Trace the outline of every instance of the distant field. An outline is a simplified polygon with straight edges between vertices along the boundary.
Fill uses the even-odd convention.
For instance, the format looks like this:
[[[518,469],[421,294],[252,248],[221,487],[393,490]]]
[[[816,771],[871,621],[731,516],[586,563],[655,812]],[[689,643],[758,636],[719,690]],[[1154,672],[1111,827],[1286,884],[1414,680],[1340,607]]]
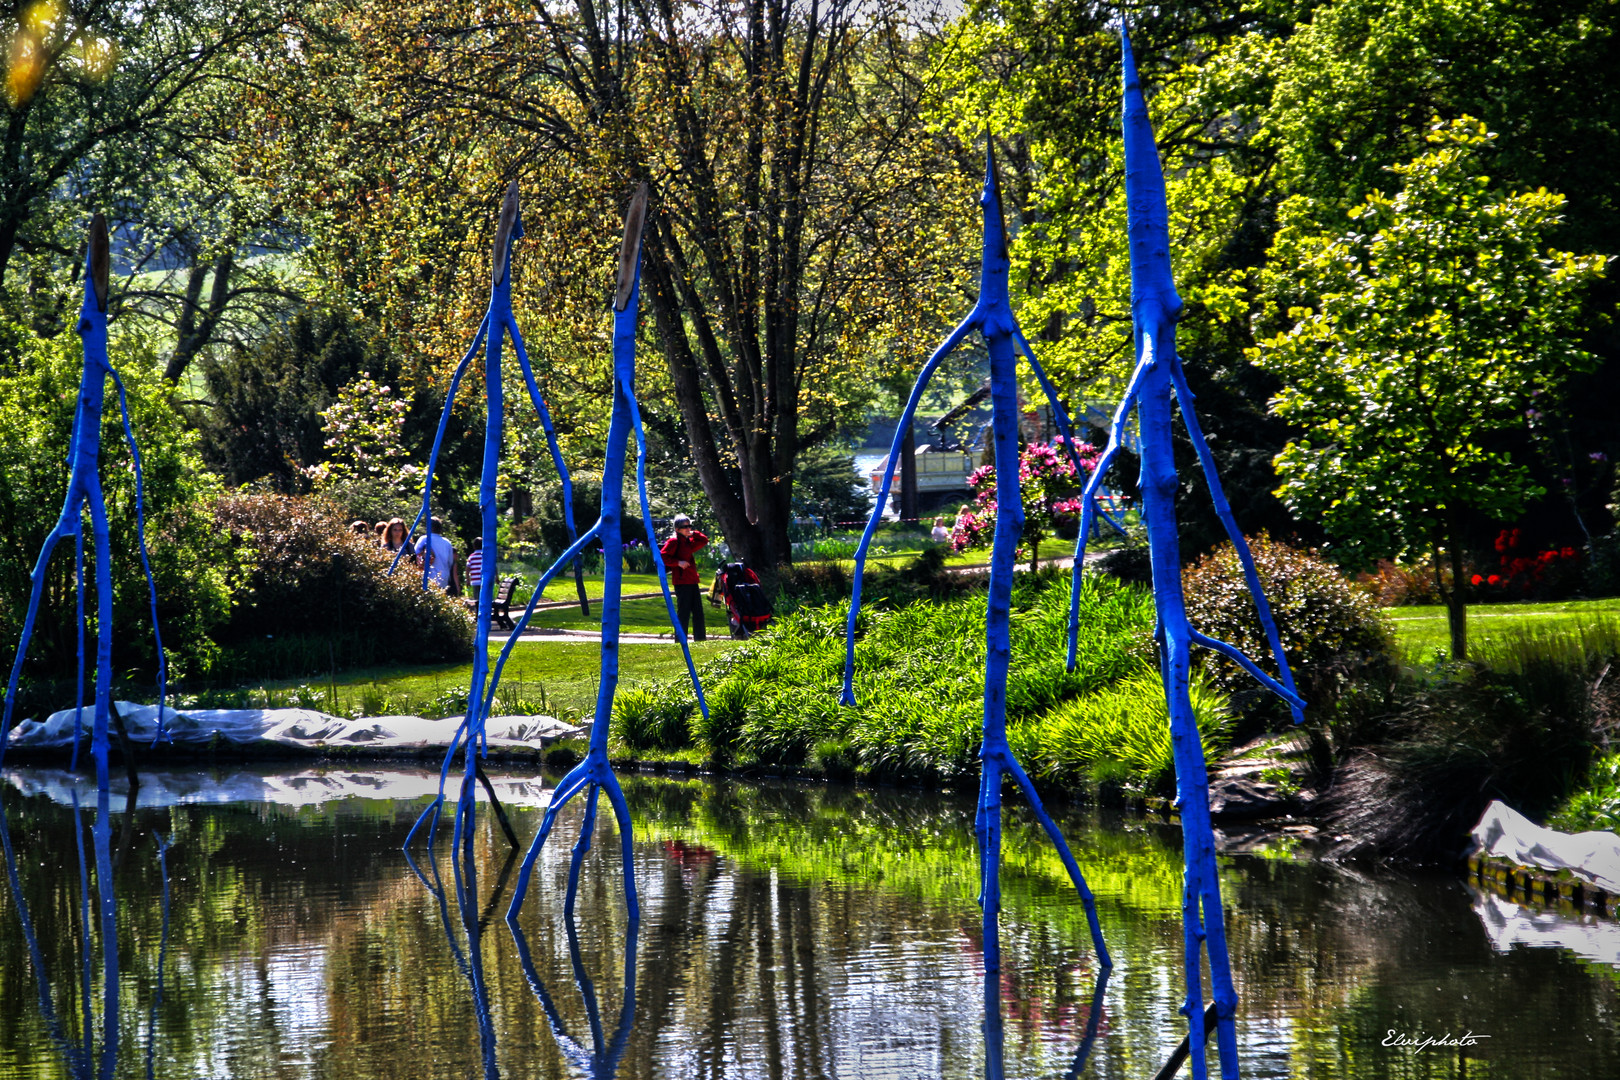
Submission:
[[[1597,621],[1620,621],[1620,598],[1543,604],[1515,604],[1471,605],[1468,610],[1468,628],[1470,648],[1481,646],[1489,639],[1512,635],[1568,632]],[[1412,661],[1428,661],[1436,651],[1449,652],[1449,633],[1446,608],[1439,606],[1412,606],[1386,609],[1395,627],[1399,648]]]

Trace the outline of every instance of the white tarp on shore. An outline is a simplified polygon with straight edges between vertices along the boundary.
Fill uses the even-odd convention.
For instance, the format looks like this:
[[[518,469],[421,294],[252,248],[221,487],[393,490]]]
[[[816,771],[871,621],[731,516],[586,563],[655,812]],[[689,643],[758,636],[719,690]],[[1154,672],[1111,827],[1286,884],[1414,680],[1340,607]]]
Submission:
[[[1505,859],[1522,866],[1530,866],[1554,872],[1567,869],[1575,876],[1610,893],[1620,894],[1620,837],[1613,832],[1597,831],[1568,834],[1538,826],[1500,801],[1492,801],[1472,833],[1476,853]]]
[[[186,745],[207,745],[218,740],[240,745],[261,742],[313,749],[342,746],[387,749],[416,749],[448,746],[460,723],[460,717],[432,720],[414,716],[392,716],[350,720],[307,709],[176,710],[164,708],[164,740]],[[548,716],[494,717],[485,722],[488,741],[492,746],[539,746],[554,739],[581,736],[582,729]],[[75,709],[56,712],[43,721],[23,720],[11,730],[10,745],[17,748],[69,747],[75,739]],[[156,706],[117,702],[117,707],[132,741],[139,745],[149,745],[158,734]],[[79,731],[86,736],[93,721],[93,710],[87,709],[80,716]]]
[[[348,799],[431,800],[438,794],[438,771],[385,768],[319,768],[291,772],[245,768],[190,770],[141,770],[135,806],[142,809],[198,804],[263,803],[286,806],[308,806]],[[98,795],[94,777],[61,769],[9,768],[0,773],[0,782],[28,797],[44,797],[65,806],[95,807]],[[551,793],[538,776],[505,778],[497,775],[490,778],[499,799],[507,807],[545,807]],[[121,813],[128,807],[127,775],[115,770],[109,781],[110,810]],[[463,775],[455,768],[446,785],[446,801],[457,800]],[[475,798],[485,798],[480,786]]]

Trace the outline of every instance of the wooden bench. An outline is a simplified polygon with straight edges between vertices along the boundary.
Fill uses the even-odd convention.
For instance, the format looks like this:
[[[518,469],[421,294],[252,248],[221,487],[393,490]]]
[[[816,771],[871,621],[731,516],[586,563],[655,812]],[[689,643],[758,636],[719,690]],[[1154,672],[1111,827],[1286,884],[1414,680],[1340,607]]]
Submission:
[[[501,629],[510,630],[514,628],[515,624],[510,612],[516,591],[521,582],[521,578],[513,577],[503,580],[497,594],[492,598],[491,609],[492,623]],[[474,612],[477,608],[478,599],[476,595],[463,600],[464,604]]]

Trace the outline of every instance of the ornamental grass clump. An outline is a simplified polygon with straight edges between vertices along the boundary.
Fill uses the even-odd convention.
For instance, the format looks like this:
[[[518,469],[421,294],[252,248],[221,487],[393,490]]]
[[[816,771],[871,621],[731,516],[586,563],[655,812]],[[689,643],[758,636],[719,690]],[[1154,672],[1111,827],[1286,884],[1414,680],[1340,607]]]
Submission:
[[[1168,712],[1162,680],[1156,670],[1144,669],[1086,695],[1064,702],[1037,720],[1016,725],[1009,730],[1009,743],[1031,774],[1069,787],[1089,782],[1120,781],[1127,790],[1143,794],[1168,795],[1174,790],[1174,769]],[[1191,683],[1191,700],[1206,755],[1226,747],[1231,723],[1225,695],[1211,686],[1205,673],[1196,672]]]

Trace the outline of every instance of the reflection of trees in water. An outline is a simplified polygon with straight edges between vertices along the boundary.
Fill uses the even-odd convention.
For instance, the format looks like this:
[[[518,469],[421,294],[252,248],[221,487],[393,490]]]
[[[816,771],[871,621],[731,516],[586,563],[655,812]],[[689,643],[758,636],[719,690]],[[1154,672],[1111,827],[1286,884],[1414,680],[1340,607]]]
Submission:
[[[962,1077],[980,1072],[984,1007],[972,867],[972,800],[906,790],[631,780],[625,786],[638,823],[637,869],[643,904],[634,1020],[619,1077],[737,1075],[740,1060],[762,1073],[774,1055],[782,1076],[855,1075],[903,1059],[916,1071]],[[421,805],[355,802],[308,809],[237,806],[138,811],[131,853],[116,872],[127,1020],[148,1015],[161,925],[151,831],[174,833],[172,947],[159,1019],[158,1076],[281,1075],[290,1059],[342,1080],[477,1073],[482,1061],[472,991],[450,956],[437,908],[400,857],[399,845]],[[1226,860],[1230,942],[1244,1004],[1239,1027],[1246,1054],[1264,1053],[1269,1039],[1297,1076],[1327,1080],[1455,1076],[1456,1061],[1380,1049],[1387,1028],[1408,1025],[1436,1035],[1457,1024],[1495,1037],[1479,1050],[1507,1055],[1497,1074],[1620,1075],[1612,1017],[1620,1010],[1620,976],[1601,977],[1554,949],[1493,956],[1460,884],[1445,876],[1419,879],[1243,856]],[[1113,828],[1081,811],[1063,823],[1094,883],[1116,959],[1092,1069],[1102,1078],[1151,1076],[1180,1034],[1170,1023],[1180,962],[1178,834],[1164,827]],[[1009,811],[1001,1000],[1009,1073],[1055,1075],[1067,1068],[1091,1012],[1088,934],[1061,867],[1024,856],[1021,816]],[[46,964],[74,980],[80,919],[77,879],[59,855],[75,851],[71,810],[31,798],[8,801],[12,837]],[[498,1068],[506,1080],[572,1075],[496,909],[483,954]],[[578,948],[610,1036],[623,1009],[625,920],[616,844],[605,842],[580,882]],[[521,921],[533,960],[568,1031],[583,1042],[590,1029],[559,908],[570,856],[562,846],[544,852],[534,885],[549,902],[529,905]],[[0,1052],[19,1062],[51,1059],[9,893],[0,899]],[[498,869],[509,847],[482,814],[473,836],[480,865]],[[140,1075],[139,1039],[126,1038],[119,1075]],[[488,910],[498,873],[479,874],[477,913]],[[514,813],[519,835],[533,834],[537,812]]]

